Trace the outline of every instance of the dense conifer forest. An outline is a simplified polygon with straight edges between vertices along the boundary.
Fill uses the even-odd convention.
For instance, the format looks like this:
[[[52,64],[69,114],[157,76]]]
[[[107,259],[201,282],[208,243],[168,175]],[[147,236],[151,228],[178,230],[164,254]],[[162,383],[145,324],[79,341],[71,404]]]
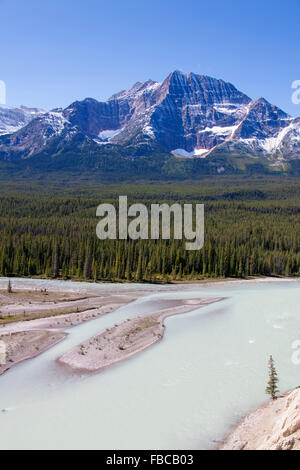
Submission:
[[[0,191],[0,276],[25,276],[100,281],[144,281],[153,282],[225,277],[272,276],[291,276],[300,275],[300,181],[289,178],[282,179],[230,180],[224,179],[183,184],[111,185],[86,185],[82,182],[70,186],[21,183],[15,184],[2,183]],[[96,207],[103,202],[115,203],[120,195],[128,195],[128,203],[142,202],[148,206],[152,203],[205,203],[205,240],[203,249],[196,251],[185,251],[185,240],[101,241],[96,237]]]

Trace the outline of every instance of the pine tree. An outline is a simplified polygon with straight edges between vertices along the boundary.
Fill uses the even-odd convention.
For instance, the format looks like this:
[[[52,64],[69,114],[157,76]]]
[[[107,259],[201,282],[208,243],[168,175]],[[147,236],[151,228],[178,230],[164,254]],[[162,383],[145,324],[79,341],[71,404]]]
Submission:
[[[140,246],[140,250],[139,253],[137,269],[135,278],[137,282],[141,282],[143,280],[142,267],[142,250]]]
[[[270,395],[273,401],[277,399],[277,395],[279,392],[277,385],[279,380],[278,381],[278,376],[275,368],[275,364],[272,356],[271,354],[269,361],[269,380],[268,384],[266,388],[266,394]]]
[[[9,294],[12,293],[12,289],[11,282],[9,279],[8,284],[7,291]]]
[[[126,279],[129,281],[131,280],[131,254],[130,249],[129,247],[127,254],[127,258],[125,274]]]
[[[54,278],[58,277],[59,271],[59,263],[58,246],[56,242],[55,243],[53,252],[52,263],[52,275]]]
[[[90,249],[88,245],[87,244],[85,257],[84,264],[83,275],[85,279],[91,279],[92,275],[92,262]]]

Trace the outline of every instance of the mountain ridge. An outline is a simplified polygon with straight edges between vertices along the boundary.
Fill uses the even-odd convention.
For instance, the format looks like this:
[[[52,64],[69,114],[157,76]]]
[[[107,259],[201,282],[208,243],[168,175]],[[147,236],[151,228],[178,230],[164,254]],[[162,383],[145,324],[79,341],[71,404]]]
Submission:
[[[74,142],[74,153],[84,156],[86,151],[99,158],[111,148],[117,150],[122,148],[122,155],[128,157],[149,156],[156,151],[184,159],[199,158],[209,165],[212,159],[227,155],[253,159],[261,159],[267,166],[283,170],[291,161],[300,159],[300,118],[293,118],[283,111],[263,98],[253,100],[230,83],[204,75],[191,73],[185,74],[177,70],[171,73],[161,82],[150,80],[143,82],[136,82],[130,90],[124,90],[111,96],[107,101],[103,102],[90,98],[74,102],[64,109],[59,108],[48,112],[29,108],[9,109],[5,114],[5,108],[0,108],[0,161],[15,161],[29,159],[42,153],[62,156],[66,147],[70,151],[70,142]]]

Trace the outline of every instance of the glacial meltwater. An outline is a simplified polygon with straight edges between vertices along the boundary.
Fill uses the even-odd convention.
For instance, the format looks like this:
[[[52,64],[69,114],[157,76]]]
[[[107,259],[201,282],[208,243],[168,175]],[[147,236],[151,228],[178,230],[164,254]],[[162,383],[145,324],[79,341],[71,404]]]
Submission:
[[[34,359],[20,363],[0,377],[0,449],[205,449],[216,448],[224,437],[244,415],[260,406],[267,398],[264,392],[267,379],[268,355],[273,354],[280,380],[279,389],[283,392],[300,385],[300,366],[293,363],[293,342],[300,339],[300,280],[260,280],[214,283],[198,285],[157,286],[119,285],[96,285],[58,281],[24,280],[13,280],[19,286],[38,288],[50,286],[54,289],[90,290],[111,288],[113,292],[128,292],[132,289],[148,289],[146,296],[109,314],[68,330],[69,335],[65,340]],[[93,375],[80,375],[67,370],[55,361],[63,353],[96,333],[129,317],[155,310],[167,306],[166,300],[194,297],[226,297],[225,300],[191,312],[169,318],[165,321],[166,329],[163,340],[147,350],[124,362]],[[0,283],[1,288],[8,282],[3,279]]]

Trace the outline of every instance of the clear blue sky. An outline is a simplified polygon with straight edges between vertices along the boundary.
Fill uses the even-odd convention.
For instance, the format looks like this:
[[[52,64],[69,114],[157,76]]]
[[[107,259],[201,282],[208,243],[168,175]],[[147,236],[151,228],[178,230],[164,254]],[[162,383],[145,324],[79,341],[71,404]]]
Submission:
[[[291,103],[291,83],[295,80],[300,80],[300,0],[137,0],[0,0],[0,37],[1,43],[0,80],[5,80],[7,87],[7,104],[43,107],[47,109],[70,104],[74,100],[89,96],[103,101],[113,93],[129,88],[137,81],[143,81],[150,78],[160,81],[175,69],[209,75],[229,81],[253,98],[264,97],[293,115],[300,115],[300,107]]]

